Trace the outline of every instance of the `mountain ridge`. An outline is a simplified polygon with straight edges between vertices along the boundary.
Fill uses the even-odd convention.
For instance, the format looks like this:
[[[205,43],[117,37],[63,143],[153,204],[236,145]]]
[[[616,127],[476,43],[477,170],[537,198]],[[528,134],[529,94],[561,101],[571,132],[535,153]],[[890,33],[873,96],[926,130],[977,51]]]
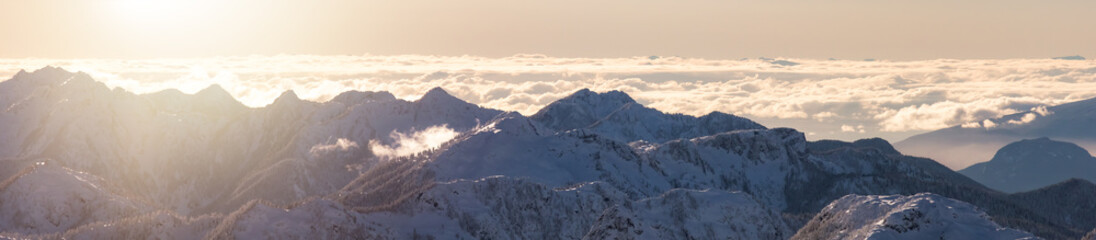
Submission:
[[[115,226],[103,231],[74,226],[71,233],[22,231],[0,223],[0,236],[54,236],[109,236],[113,234],[191,231],[208,238],[264,236],[412,238],[416,237],[515,238],[569,238],[627,236],[646,238],[687,238],[691,236],[782,238],[790,236],[811,217],[830,203],[848,194],[887,195],[931,191],[983,207],[997,222],[1056,238],[1078,237],[1093,226],[1078,226],[1058,216],[1040,214],[931,160],[905,156],[881,138],[849,142],[807,142],[804,133],[788,128],[768,128],[734,115],[714,113],[699,117],[665,113],[642,106],[620,91],[601,96],[589,90],[576,92],[566,111],[556,107],[530,117],[476,106],[436,88],[414,101],[396,99],[386,92],[345,92],[324,103],[301,100],[288,90],[280,103],[260,108],[246,108],[229,115],[207,113],[192,107],[194,95],[181,104],[149,99],[174,93],[137,95],[120,90],[78,91],[71,86],[41,86],[24,89],[0,82],[2,104],[25,104],[23,110],[0,112],[0,128],[10,141],[0,142],[0,163],[9,166],[30,163],[43,153],[74,169],[132,191],[135,199],[154,203],[155,207],[93,223]],[[427,129],[445,129],[454,137],[436,140]],[[574,128],[558,124],[572,118],[590,122]],[[382,157],[375,148],[405,149]],[[604,98],[609,103],[582,101],[578,98]],[[1035,194],[1029,197],[1038,201],[1053,194]],[[636,204],[661,206],[647,211]]]

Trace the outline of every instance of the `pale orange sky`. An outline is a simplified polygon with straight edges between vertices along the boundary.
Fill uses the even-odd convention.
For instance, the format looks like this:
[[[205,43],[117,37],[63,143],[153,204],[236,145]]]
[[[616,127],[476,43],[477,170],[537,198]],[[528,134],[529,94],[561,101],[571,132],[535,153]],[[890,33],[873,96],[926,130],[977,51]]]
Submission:
[[[716,1],[702,0],[668,1],[631,0],[579,1],[516,1],[494,0],[451,1],[365,1],[331,0],[307,1],[267,0],[38,0],[34,1],[0,1],[0,58],[136,58],[201,57],[264,54],[403,54],[505,56],[521,53],[538,53],[563,57],[618,57],[655,55],[731,59],[755,57],[922,59],[951,58],[1043,58],[1070,55],[1096,56],[1096,1],[1082,0],[1022,1],[1009,0],[943,1]]]

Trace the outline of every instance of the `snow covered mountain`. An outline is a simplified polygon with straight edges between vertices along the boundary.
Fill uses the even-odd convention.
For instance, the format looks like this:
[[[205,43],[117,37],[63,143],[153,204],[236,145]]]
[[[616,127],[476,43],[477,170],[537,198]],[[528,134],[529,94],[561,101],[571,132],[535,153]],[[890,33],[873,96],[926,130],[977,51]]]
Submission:
[[[997,150],[1010,143],[1025,139],[1031,139],[1045,137],[1074,143],[1090,151],[1096,151],[1096,128],[1090,127],[1096,125],[1096,98],[1048,107],[1035,107],[1030,110],[994,119],[988,119],[975,123],[970,123],[964,126],[955,126],[917,135],[896,143],[896,148],[907,154],[932,158],[953,169],[962,169],[974,164],[990,160]]]
[[[719,112],[700,117],[664,113],[643,106],[621,92],[595,93],[585,89],[550,105],[531,117],[484,108],[462,101],[437,88],[415,101],[400,100],[385,92],[346,92],[324,103],[301,100],[290,90],[265,108],[245,108],[217,85],[190,95],[175,90],[139,95],[106,87],[82,74],[46,67],[0,83],[0,136],[0,177],[10,179],[0,186],[0,211],[24,211],[0,222],[0,236],[75,238],[223,238],[532,239],[596,239],[619,238],[664,239],[717,238],[786,239],[829,204],[849,194],[884,195],[930,192],[978,205],[998,223],[1055,239],[1078,238],[1091,229],[1096,216],[1046,214],[1020,201],[1016,198],[987,188],[929,159],[904,156],[883,139],[807,142],[803,133],[787,128],[767,128],[743,118]],[[61,211],[71,219],[53,224],[49,219],[62,205],[91,212]],[[1025,201],[1046,201],[1053,193],[1030,194]],[[19,197],[37,195],[65,197],[33,202]],[[43,224],[42,218],[54,227],[31,229],[25,226]]]
[[[173,90],[144,95],[135,95],[119,89],[112,90],[81,73],[72,73],[56,68],[48,67],[31,73],[21,72],[0,87],[4,93],[0,101],[7,108],[0,116],[5,141],[0,142],[0,158],[21,166],[40,158],[50,158],[72,168],[87,172],[123,186],[141,198],[166,205],[170,209],[186,214],[192,211],[203,213],[231,210],[257,196],[274,202],[288,203],[313,195],[329,193],[339,189],[375,161],[367,145],[373,140],[381,144],[391,144],[396,141],[392,134],[442,125],[459,131],[469,129],[501,112],[482,108],[456,99],[439,89],[429,92],[421,100],[410,102],[396,99],[387,93],[347,92],[329,102],[318,103],[301,100],[289,90],[266,108],[246,109],[216,85],[189,96]]]
[[[1064,181],[1073,178],[1080,178],[1096,182],[1096,157],[1091,156],[1088,151],[1072,143],[1051,140],[1047,138],[1037,138],[1018,141],[1002,147],[990,161],[976,164],[957,172],[963,174],[989,187],[1006,192],[1016,192],[1032,190]]]
[[[822,210],[816,217],[795,235],[791,239],[1037,239],[1029,233],[1014,229],[1002,227],[990,220],[989,216],[972,205],[960,201],[929,193],[923,193],[909,196],[892,195],[880,196],[869,196],[849,195],[835,201]]]
[[[544,107],[530,118],[552,129],[562,131],[576,129],[588,129],[602,136],[626,142],[641,140],[649,142],[663,142],[676,139],[701,137],[734,130],[755,129],[765,129],[765,127],[748,119],[724,113],[715,112],[699,117],[677,114],[667,114],[643,106],[624,93],[617,91],[597,93],[584,89]]]

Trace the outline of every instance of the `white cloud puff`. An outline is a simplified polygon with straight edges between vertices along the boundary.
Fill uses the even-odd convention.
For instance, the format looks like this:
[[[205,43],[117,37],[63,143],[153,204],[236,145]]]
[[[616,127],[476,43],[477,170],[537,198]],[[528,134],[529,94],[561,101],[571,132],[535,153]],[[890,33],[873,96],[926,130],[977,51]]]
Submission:
[[[385,145],[376,140],[371,140],[369,144],[371,149],[376,156],[390,158],[397,157],[408,156],[438,147],[457,136],[458,133],[444,125],[434,126],[418,131],[410,130],[413,132],[407,133],[394,131],[389,135],[395,141],[389,145]]]
[[[1016,120],[1018,119],[1009,120],[1008,123],[1014,125],[1020,125],[1024,124],[1029,123],[1035,120],[1037,117],[1036,113],[1025,113],[1021,118],[1021,119]]]
[[[741,115],[771,126],[787,126],[814,133],[813,137],[844,139],[879,136],[895,141],[912,134],[950,126],[993,127],[982,120],[1030,110],[1038,117],[1051,113],[1044,107],[1096,97],[1096,61],[1073,61],[1041,59],[888,61],[862,61],[783,59],[798,64],[791,67],[775,65],[764,59],[716,60],[670,57],[653,60],[647,57],[621,58],[557,58],[540,55],[518,55],[504,58],[425,56],[335,56],[279,55],[190,59],[121,60],[99,59],[0,59],[0,74],[12,75],[20,69],[31,70],[51,65],[87,72],[107,85],[141,93],[177,88],[185,92],[195,92],[211,84],[219,84],[248,106],[259,107],[270,103],[284,90],[294,90],[301,98],[324,101],[346,90],[388,91],[401,98],[416,99],[431,88],[441,86],[455,96],[483,106],[532,114],[545,105],[584,87],[597,91],[618,90],[627,92],[639,102],[663,111],[699,115],[717,111]],[[848,132],[842,125],[853,127]]]
[[[997,124],[991,120],[987,119],[985,119],[984,121],[983,119],[982,125],[985,129],[989,129],[993,128],[997,126]]]

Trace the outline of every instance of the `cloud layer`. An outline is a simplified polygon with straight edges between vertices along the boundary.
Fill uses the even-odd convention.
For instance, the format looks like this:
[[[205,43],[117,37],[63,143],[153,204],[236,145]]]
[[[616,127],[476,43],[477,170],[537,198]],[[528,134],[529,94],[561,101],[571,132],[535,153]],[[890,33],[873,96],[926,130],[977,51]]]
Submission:
[[[663,111],[699,115],[714,111],[738,114],[771,126],[795,127],[808,133],[809,138],[853,139],[878,135],[895,141],[916,133],[956,125],[986,127],[984,119],[1062,103],[1096,97],[1096,60],[1081,61],[1038,59],[896,61],[870,61],[783,59],[710,60],[672,57],[596,58],[555,58],[542,55],[527,54],[503,58],[420,56],[321,56],[299,55],[257,56],[192,59],[111,60],[97,59],[64,60],[46,59],[0,59],[0,74],[11,76],[20,69],[31,70],[51,65],[87,72],[107,85],[143,94],[173,87],[192,94],[213,83],[221,85],[248,106],[258,107],[268,104],[284,90],[293,90],[304,99],[324,101],[346,90],[383,90],[405,99],[415,99],[432,87],[440,86],[459,98],[489,107],[531,114],[543,106],[584,87],[597,91],[623,90],[642,103]]]

